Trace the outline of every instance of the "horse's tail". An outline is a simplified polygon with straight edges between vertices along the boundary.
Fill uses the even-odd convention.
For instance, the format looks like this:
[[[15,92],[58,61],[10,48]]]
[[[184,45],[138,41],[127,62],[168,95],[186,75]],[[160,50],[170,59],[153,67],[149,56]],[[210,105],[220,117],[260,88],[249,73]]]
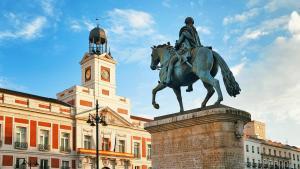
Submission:
[[[223,81],[225,85],[227,91],[229,95],[234,97],[239,94],[240,94],[241,89],[240,89],[239,85],[236,81],[231,71],[226,63],[222,57],[216,52],[212,50],[213,54],[217,61],[219,66],[220,66],[222,75],[223,77]]]

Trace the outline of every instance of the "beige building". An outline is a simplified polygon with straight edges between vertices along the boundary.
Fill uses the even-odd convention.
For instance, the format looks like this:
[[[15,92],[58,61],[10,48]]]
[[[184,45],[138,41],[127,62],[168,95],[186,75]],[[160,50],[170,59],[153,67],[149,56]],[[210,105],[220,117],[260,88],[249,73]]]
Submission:
[[[118,96],[116,90],[116,62],[107,50],[107,41],[104,30],[96,26],[90,33],[90,45],[89,52],[84,54],[80,63],[81,67],[81,85],[75,85],[57,94],[57,99],[43,97],[0,88],[0,168],[23,168],[30,165],[33,168],[39,168],[43,169],[54,168],[90,169],[95,168],[96,154],[95,146],[96,144],[96,128],[87,123],[90,115],[95,115],[95,108],[96,100],[98,100],[100,107],[100,113],[106,118],[107,126],[100,126],[99,137],[100,168],[107,169],[147,169],[151,168],[151,137],[149,133],[144,130],[144,123],[151,121],[148,119],[132,115],[130,100],[125,97]],[[38,166],[34,165],[38,162]]]
[[[248,169],[253,168],[276,169],[300,169],[300,149],[296,147],[269,140],[266,139],[265,130],[265,124],[261,122],[256,121],[252,121],[247,124],[244,131],[245,135],[245,142],[244,146],[245,150],[245,168]]]

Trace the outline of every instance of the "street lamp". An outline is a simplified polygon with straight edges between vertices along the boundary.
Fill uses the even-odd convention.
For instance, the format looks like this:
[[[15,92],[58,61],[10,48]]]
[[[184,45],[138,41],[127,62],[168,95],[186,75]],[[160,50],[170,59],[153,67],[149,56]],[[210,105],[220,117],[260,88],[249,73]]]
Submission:
[[[96,126],[96,169],[99,169],[99,149],[98,145],[99,143],[98,139],[99,141],[98,134],[99,136],[98,130],[99,132],[99,124],[101,124],[103,126],[107,126],[107,124],[105,120],[105,116],[101,114],[99,116],[98,112],[99,108],[98,100],[96,100],[96,113],[95,115],[89,114],[89,119],[88,117],[87,123],[91,125],[89,126]]]
[[[27,159],[24,159],[22,165],[22,166],[26,166],[26,163],[28,165],[30,169],[32,168],[30,167],[35,167],[39,165],[36,159],[35,162],[32,162],[31,159],[28,163],[28,161],[25,160]]]

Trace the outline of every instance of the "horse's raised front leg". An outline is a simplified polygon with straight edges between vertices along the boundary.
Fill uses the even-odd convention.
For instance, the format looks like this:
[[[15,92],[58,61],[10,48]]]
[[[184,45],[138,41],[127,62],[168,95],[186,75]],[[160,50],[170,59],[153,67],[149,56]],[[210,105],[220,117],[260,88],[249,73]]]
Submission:
[[[167,86],[165,84],[161,83],[159,83],[152,91],[152,105],[153,105],[155,109],[159,109],[159,104],[156,103],[156,93],[161,90],[165,88]]]
[[[201,105],[201,109],[202,108],[206,107],[206,105],[208,101],[214,93],[215,91],[212,85],[209,84],[205,82],[203,82],[204,87],[207,89],[207,94],[204,100]]]
[[[182,100],[181,92],[181,88],[179,87],[176,87],[172,88],[174,92],[176,95],[180,108],[180,112],[183,112],[184,110]]]

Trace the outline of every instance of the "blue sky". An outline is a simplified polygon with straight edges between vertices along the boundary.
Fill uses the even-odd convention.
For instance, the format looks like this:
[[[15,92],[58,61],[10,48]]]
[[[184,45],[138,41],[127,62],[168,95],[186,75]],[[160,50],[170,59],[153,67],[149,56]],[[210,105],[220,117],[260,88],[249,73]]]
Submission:
[[[222,83],[223,92],[226,96],[224,104],[242,109],[252,113],[253,119],[260,120],[266,122],[268,138],[286,143],[300,146],[300,137],[295,133],[300,127],[300,77],[298,70],[300,59],[299,55],[300,51],[300,0],[260,0],[229,1],[218,0],[208,1],[203,0],[195,1],[166,0],[160,1],[142,1],[138,0],[124,1],[103,0],[99,1],[43,0],[21,0],[17,1],[1,0],[0,8],[0,86],[12,89],[54,98],[56,93],[76,84],[80,84],[80,67],[79,62],[88,48],[88,32],[96,25],[95,18],[100,18],[99,25],[106,30],[113,57],[118,61],[117,70],[117,94],[131,98],[133,114],[151,117],[179,111],[174,94],[169,88],[160,92],[157,99],[161,106],[161,110],[156,110],[151,107],[151,90],[156,85],[158,78],[158,72],[149,70],[151,46],[169,41],[173,44],[178,37],[178,31],[183,24],[185,16],[193,16],[202,44],[212,47],[222,55],[234,73],[242,89],[242,93],[236,98],[229,98]],[[199,107],[206,92],[202,84],[197,82],[193,93],[183,93],[185,109]],[[211,103],[217,98],[213,97]]]

